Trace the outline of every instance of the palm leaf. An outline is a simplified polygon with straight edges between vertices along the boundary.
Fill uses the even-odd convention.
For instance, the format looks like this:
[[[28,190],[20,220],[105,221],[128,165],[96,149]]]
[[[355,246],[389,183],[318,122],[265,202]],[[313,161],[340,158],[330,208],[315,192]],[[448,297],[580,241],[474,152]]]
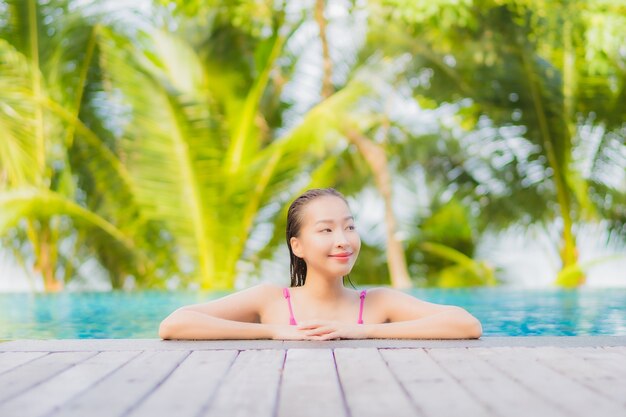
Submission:
[[[31,68],[26,58],[11,45],[4,40],[0,38],[0,169],[4,171],[10,186],[18,186],[26,184],[33,184],[43,175],[37,162],[39,151],[37,142],[32,140],[35,130],[35,123],[34,119],[36,103],[31,88]]]
[[[132,241],[115,226],[101,217],[59,194],[45,189],[27,188],[20,188],[0,193],[0,236],[4,235],[24,218],[47,218],[57,215],[67,215],[75,221],[103,232],[114,242],[130,252],[134,250]]]
[[[462,269],[469,272],[472,275],[480,282],[487,285],[495,285],[496,281],[492,270],[482,262],[477,261],[471,258],[459,251],[451,247],[433,242],[422,242],[419,246],[422,250],[430,253],[452,262]]]

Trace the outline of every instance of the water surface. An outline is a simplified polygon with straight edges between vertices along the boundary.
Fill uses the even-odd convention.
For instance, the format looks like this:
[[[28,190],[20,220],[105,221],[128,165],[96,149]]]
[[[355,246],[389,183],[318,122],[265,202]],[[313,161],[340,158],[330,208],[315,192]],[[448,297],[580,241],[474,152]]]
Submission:
[[[205,302],[228,294],[228,292],[176,292],[154,291],[122,292],[108,292],[41,294],[19,293],[0,294],[0,339],[130,338],[158,338],[158,326],[161,320],[178,307],[188,304]],[[436,303],[462,306],[482,321],[484,336],[520,336],[537,335],[548,336],[611,335],[626,336],[626,288],[604,289],[517,289],[502,287],[498,288],[456,289],[414,289],[407,291],[419,299]]]

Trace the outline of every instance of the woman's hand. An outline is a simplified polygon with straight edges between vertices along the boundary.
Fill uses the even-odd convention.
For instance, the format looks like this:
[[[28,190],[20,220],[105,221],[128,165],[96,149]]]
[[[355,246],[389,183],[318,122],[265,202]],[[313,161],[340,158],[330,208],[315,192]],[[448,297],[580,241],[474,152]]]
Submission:
[[[271,325],[271,339],[278,340],[318,340],[307,336],[306,331],[300,329],[294,325],[284,325],[279,324],[275,325]]]
[[[348,324],[335,321],[321,320],[311,320],[309,321],[303,322],[296,326],[298,330],[303,331],[306,336],[311,340],[323,340],[346,339],[364,339],[368,337],[363,324]]]

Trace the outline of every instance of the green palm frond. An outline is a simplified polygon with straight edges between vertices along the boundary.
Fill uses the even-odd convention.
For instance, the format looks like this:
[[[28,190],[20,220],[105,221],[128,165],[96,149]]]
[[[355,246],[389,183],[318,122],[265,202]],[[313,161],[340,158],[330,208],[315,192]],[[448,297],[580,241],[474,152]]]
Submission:
[[[48,190],[28,187],[10,190],[0,194],[0,236],[6,234],[8,230],[14,227],[23,219],[44,219],[59,215],[65,215],[86,226],[97,229],[105,233],[112,241],[131,252],[135,249],[131,239],[123,233],[115,226],[101,217],[59,194]]]
[[[149,217],[164,222],[191,258],[196,260],[204,286],[229,287],[234,277],[236,263],[242,253],[259,210],[275,196],[291,187],[292,179],[314,162],[314,156],[324,155],[348,108],[356,102],[364,90],[362,83],[343,90],[310,111],[296,128],[263,147],[263,139],[255,123],[260,114],[259,107],[262,96],[267,87],[269,74],[285,39],[273,38],[268,41],[266,54],[257,60],[256,68],[260,75],[244,95],[233,85],[230,91],[225,90],[224,83],[241,78],[236,75],[221,74],[214,79],[212,72],[204,67],[199,55],[187,44],[174,36],[160,33],[144,37],[140,47],[104,28],[100,36],[101,61],[110,83],[109,92],[114,99],[116,90],[120,92],[117,105],[131,108],[123,136],[125,163],[132,178],[132,187],[142,208]],[[236,107],[242,110],[237,116],[232,113]]]
[[[9,186],[18,186],[28,184],[34,184],[41,174],[37,160],[39,152],[38,143],[32,139],[35,131],[34,120],[36,101],[32,94],[31,75],[32,69],[25,56],[4,40],[0,38],[0,172],[4,171]],[[0,188],[4,185],[0,183]]]
[[[258,46],[256,63],[259,72],[250,90],[243,101],[241,108],[236,110],[240,115],[232,120],[235,127],[228,150],[226,154],[227,162],[226,172],[232,176],[238,173],[244,161],[257,153],[261,146],[260,136],[255,128],[255,120],[258,114],[262,96],[266,89],[270,78],[270,72],[273,68],[276,60],[283,48],[286,37],[276,34]],[[248,157],[244,156],[244,151]]]
[[[103,31],[101,45],[103,64],[114,88],[121,91],[133,110],[129,124],[125,128],[123,144],[128,157],[126,163],[133,179],[133,186],[140,204],[151,218],[164,221],[188,254],[196,260],[205,286],[215,284],[227,286],[224,276],[232,275],[231,254],[234,248],[242,244],[238,224],[243,213],[247,217],[256,212],[252,206],[244,210],[244,203],[257,176],[250,175],[251,168],[261,169],[260,175],[267,182],[277,157],[267,158],[273,164],[251,163],[235,182],[227,180],[228,165],[226,156],[229,142],[218,124],[219,116],[211,113],[213,107],[210,82],[197,54],[185,43],[171,36],[160,33],[154,36],[154,44],[147,37],[145,50],[139,50],[128,41],[109,31]],[[223,236],[233,236],[229,241],[221,242]],[[262,182],[256,186],[261,192],[264,187]]]
[[[193,258],[198,259],[202,276],[214,276],[215,266],[213,242],[210,237],[214,235],[219,221],[212,208],[216,206],[216,195],[202,192],[207,187],[214,190],[220,173],[220,160],[223,154],[210,127],[213,122],[202,102],[207,93],[207,84],[198,58],[188,46],[162,34],[155,35],[154,49],[140,51],[128,40],[107,29],[103,29],[100,42],[102,64],[114,89],[123,92],[121,106],[130,104],[132,112],[124,133],[123,144],[127,157],[126,165],[133,179],[133,187],[139,203],[149,217],[164,220]],[[169,41],[169,47],[162,47]]]
[[[451,247],[441,244],[433,242],[422,242],[419,246],[423,251],[427,252],[453,263],[455,268],[450,270],[448,274],[443,274],[441,279],[447,281],[446,286],[458,286],[463,284],[463,272],[470,275],[475,285],[496,285],[497,282],[495,278],[493,269],[484,262],[475,260],[471,258],[459,251]],[[458,276],[454,276],[456,273]]]

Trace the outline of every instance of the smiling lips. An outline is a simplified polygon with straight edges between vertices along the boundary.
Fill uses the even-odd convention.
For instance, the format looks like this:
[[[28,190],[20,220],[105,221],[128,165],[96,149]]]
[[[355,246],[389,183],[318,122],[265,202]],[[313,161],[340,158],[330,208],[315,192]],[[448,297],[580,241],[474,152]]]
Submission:
[[[330,255],[330,257],[335,258],[338,260],[348,260],[352,254],[353,253],[347,252],[343,253],[342,253],[334,255]]]

